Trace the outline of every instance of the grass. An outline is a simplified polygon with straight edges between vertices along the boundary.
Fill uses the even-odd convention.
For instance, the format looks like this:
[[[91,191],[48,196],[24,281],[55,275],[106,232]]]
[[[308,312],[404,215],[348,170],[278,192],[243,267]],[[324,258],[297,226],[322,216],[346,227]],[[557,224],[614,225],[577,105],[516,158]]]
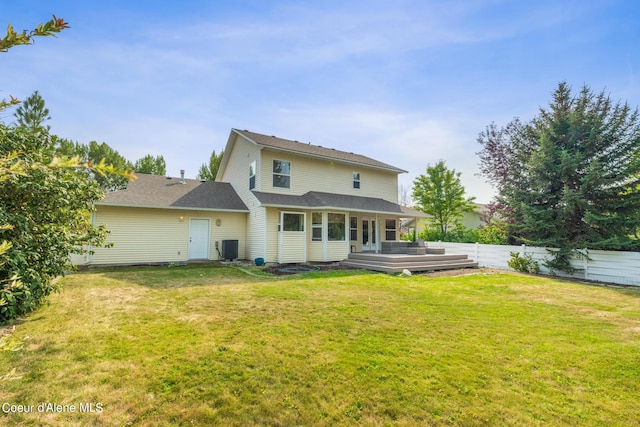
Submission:
[[[487,272],[458,277],[400,277],[360,272],[313,273],[278,279],[254,269],[246,272],[226,267],[182,267],[93,272],[69,276],[62,281],[64,290],[51,298],[51,303],[15,327],[10,351],[0,351],[0,404],[34,405],[34,413],[0,413],[0,425],[112,425],[155,426],[186,425],[306,425],[310,426],[359,425],[375,426],[468,425],[639,425],[640,409],[636,402],[640,389],[640,291],[606,288],[523,275]],[[36,412],[41,402],[75,406],[76,412]],[[98,412],[79,412],[79,404],[91,403]]]

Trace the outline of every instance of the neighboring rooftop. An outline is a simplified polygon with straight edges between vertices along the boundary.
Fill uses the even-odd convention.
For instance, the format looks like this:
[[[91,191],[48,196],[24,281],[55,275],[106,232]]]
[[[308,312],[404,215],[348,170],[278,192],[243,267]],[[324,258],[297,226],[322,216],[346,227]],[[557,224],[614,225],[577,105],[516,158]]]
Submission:
[[[229,183],[184,179],[184,183],[178,178],[151,175],[138,173],[136,180],[129,182],[126,189],[107,193],[103,201],[97,203],[98,205],[129,206],[156,208],[211,210],[220,210],[248,212],[247,208]]]
[[[362,165],[392,171],[398,173],[406,173],[407,171],[362,155],[353,153],[297,141],[285,139],[274,136],[270,136],[257,133],[246,130],[233,129],[231,130],[243,136],[258,145],[275,149],[299,153],[303,155],[333,159],[344,162]]]

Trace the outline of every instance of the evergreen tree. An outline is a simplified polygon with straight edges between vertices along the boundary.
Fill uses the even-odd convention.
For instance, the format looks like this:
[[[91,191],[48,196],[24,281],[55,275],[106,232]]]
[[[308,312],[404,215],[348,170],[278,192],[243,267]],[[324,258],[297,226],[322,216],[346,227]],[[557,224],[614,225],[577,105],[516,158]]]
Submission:
[[[603,92],[595,95],[586,85],[575,97],[565,82],[559,84],[547,109],[542,109],[531,122],[525,123],[515,120],[505,128],[499,130],[493,123],[478,138],[484,149],[480,152],[482,173],[497,186],[499,193],[498,200],[505,208],[501,214],[510,220],[510,230],[516,237],[529,244],[557,249],[551,266],[570,272],[569,256],[574,249],[583,248],[619,250],[638,248],[639,241],[633,237],[638,231],[638,212],[640,208],[640,122],[637,110],[632,110],[628,104],[615,103]]]
[[[51,127],[44,123],[52,118],[49,115],[49,111],[45,106],[45,102],[37,90],[33,94],[28,97],[17,109],[14,115],[17,120],[17,125],[25,128],[31,132],[37,132],[43,130],[49,131]]]

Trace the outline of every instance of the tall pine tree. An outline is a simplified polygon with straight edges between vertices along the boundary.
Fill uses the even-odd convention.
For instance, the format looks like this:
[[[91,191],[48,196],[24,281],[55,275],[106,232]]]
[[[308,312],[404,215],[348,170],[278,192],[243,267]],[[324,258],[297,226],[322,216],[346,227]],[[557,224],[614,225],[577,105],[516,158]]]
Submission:
[[[31,132],[35,132],[43,130],[50,131],[50,127],[44,123],[52,118],[49,115],[49,110],[46,108],[44,100],[37,90],[31,95],[19,106],[14,114],[17,120],[17,125],[25,128]]]
[[[628,104],[615,103],[603,92],[595,95],[586,85],[575,96],[566,82],[561,82],[554,93],[552,102],[527,124],[516,119],[503,129],[498,129],[492,124],[477,139],[484,147],[480,153],[482,173],[499,189],[498,202],[505,207],[502,214],[510,220],[512,233],[524,242],[534,245],[555,248],[552,266],[562,270],[570,270],[569,257],[573,250],[581,248],[623,250],[639,248],[640,243],[635,237],[639,227],[640,195],[640,122],[637,109],[633,111]]]

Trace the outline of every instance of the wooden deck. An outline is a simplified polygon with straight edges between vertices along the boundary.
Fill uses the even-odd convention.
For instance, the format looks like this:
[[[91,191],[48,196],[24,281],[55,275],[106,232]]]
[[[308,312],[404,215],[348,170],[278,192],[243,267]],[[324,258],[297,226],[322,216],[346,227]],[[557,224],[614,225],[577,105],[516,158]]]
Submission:
[[[465,268],[476,268],[478,264],[469,259],[467,255],[451,254],[444,254],[444,250],[437,250],[429,249],[430,253],[423,255],[391,254],[361,253],[351,253],[341,264],[351,267],[388,273],[400,273],[405,269],[412,272],[425,271],[430,271]]]

